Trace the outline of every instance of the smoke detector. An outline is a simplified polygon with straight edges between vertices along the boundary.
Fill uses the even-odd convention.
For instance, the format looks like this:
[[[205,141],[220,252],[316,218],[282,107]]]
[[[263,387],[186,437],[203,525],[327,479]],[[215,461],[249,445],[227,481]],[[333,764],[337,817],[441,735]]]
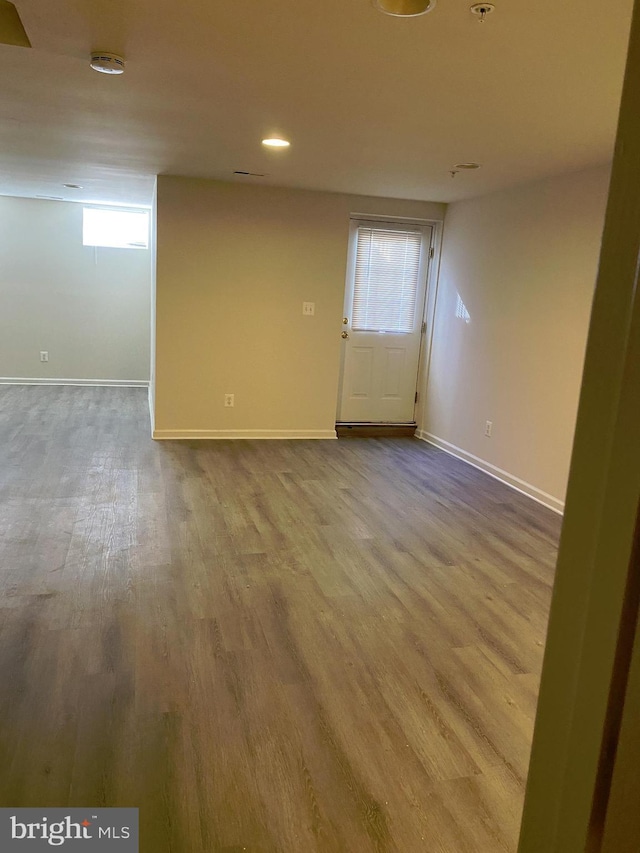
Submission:
[[[124,73],[125,67],[125,61],[122,56],[106,51],[93,51],[91,55],[90,64],[91,68],[101,73],[113,75],[118,75]]]

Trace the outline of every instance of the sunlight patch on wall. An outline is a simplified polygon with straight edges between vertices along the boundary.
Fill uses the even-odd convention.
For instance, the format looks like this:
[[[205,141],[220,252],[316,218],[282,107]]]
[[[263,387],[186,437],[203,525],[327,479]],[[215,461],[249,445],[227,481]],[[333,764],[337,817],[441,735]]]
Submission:
[[[455,317],[464,320],[467,324],[470,323],[471,318],[469,313],[459,293],[457,293],[456,308]]]

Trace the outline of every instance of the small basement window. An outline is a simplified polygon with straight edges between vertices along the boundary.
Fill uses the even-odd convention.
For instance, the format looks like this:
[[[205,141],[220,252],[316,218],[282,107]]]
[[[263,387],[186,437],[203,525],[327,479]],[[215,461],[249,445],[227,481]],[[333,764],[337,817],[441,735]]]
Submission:
[[[147,249],[149,242],[149,212],[85,207],[83,211],[83,245],[97,247]]]

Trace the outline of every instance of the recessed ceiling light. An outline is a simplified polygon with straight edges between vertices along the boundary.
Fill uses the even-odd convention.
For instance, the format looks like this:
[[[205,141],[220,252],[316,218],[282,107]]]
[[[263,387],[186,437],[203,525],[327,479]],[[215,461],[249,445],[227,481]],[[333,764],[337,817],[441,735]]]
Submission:
[[[119,75],[125,72],[125,61],[122,56],[106,51],[93,51],[91,55],[90,64],[91,68],[101,73],[112,75]]]
[[[380,11],[388,15],[402,17],[412,17],[419,16],[431,11],[436,6],[436,0],[373,0],[373,6]]]
[[[267,147],[276,148],[286,148],[290,146],[290,141],[280,138],[267,138],[262,140],[262,144]]]
[[[466,163],[460,163],[455,165],[454,168],[460,170],[475,170],[481,168],[481,164],[476,163],[472,162]]]
[[[83,189],[84,187],[80,185],[70,183],[66,183],[63,185],[65,188],[76,189]]]

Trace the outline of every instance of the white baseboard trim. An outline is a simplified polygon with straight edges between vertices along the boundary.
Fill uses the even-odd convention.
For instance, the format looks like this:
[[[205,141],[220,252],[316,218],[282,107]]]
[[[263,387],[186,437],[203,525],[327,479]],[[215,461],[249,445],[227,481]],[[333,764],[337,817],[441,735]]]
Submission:
[[[154,389],[150,381],[148,388],[148,401],[150,420],[151,432],[152,436],[155,429],[155,418],[154,393]]]
[[[178,430],[154,429],[152,433],[153,440],[166,440],[201,439],[207,440],[231,439],[338,439],[335,430]]]
[[[482,471],[513,489],[521,493],[561,515],[564,511],[564,502],[541,490],[531,484],[440,438],[423,430],[416,430],[415,437],[430,444]]]
[[[147,380],[127,380],[105,379],[50,378],[1,377],[0,378],[0,384],[11,385],[42,385],[65,386],[69,385],[76,386],[98,386],[121,387],[148,387],[149,383]]]

